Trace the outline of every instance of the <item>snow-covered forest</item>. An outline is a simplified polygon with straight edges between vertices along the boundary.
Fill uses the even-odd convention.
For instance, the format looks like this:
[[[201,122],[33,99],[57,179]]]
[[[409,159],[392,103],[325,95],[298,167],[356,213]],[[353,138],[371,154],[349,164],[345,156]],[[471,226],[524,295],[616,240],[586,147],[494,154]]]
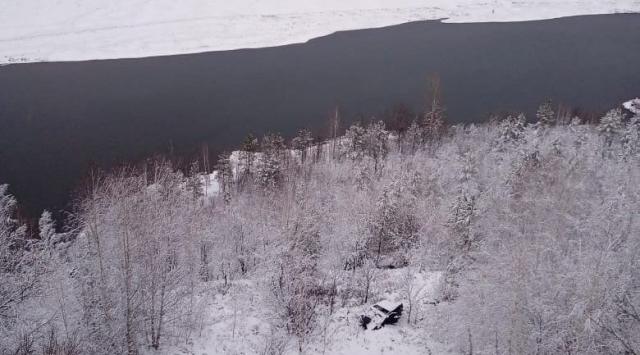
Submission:
[[[597,122],[588,123],[556,111],[551,103],[541,105],[536,118],[509,114],[482,125],[449,126],[437,99],[426,113],[392,131],[376,120],[354,124],[343,135],[318,143],[306,129],[289,142],[276,134],[247,138],[237,152],[221,155],[216,164],[195,163],[191,173],[182,173],[161,160],[92,178],[67,220],[54,222],[49,212],[43,212],[36,237],[15,219],[16,199],[9,195],[6,184],[0,187],[0,354],[137,354],[141,353],[252,354],[346,354],[391,352],[425,354],[640,354],[640,116],[622,108],[610,110]],[[375,331],[360,328],[357,318],[369,304],[384,299],[402,302],[406,310],[398,324]]]

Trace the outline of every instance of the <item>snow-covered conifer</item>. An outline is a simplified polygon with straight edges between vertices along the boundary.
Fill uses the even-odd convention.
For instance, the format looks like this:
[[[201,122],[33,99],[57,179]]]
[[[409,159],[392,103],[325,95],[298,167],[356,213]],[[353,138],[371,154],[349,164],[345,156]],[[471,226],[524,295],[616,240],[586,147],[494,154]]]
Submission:
[[[497,130],[499,135],[497,143],[497,147],[500,149],[511,149],[516,144],[520,143],[525,138],[526,118],[522,113],[517,116],[509,115],[498,124]]]
[[[597,128],[598,130],[604,138],[607,145],[610,146],[615,142],[623,126],[624,115],[621,109],[614,109],[607,112],[601,119],[599,124]]]
[[[623,159],[627,159],[639,156],[640,152],[640,116],[633,116],[624,126],[621,135],[622,150],[621,154]]]
[[[538,120],[538,124],[544,127],[548,127],[554,125],[556,121],[556,114],[553,109],[552,102],[549,100],[541,104],[538,108],[536,113],[536,117]]]
[[[403,135],[403,142],[406,147],[411,154],[415,153],[423,143],[423,139],[424,135],[422,128],[415,119],[411,123]]]
[[[440,80],[437,76],[430,79],[430,102],[428,102],[428,108],[424,115],[422,123],[423,128],[424,140],[428,142],[438,139],[446,132],[446,110],[442,104],[441,95]]]
[[[253,175],[253,165],[255,157],[255,154],[259,148],[258,139],[252,134],[254,133],[249,133],[242,142],[241,147],[241,159],[243,164],[242,169],[237,172],[238,176],[236,177],[242,184]]]
[[[365,144],[366,146],[365,137],[366,132],[360,123],[356,122],[346,131],[344,137],[340,142],[340,149],[342,154],[348,158],[355,161],[362,161],[365,155]]]
[[[193,161],[189,169],[188,177],[186,180],[186,186],[187,190],[191,192],[195,199],[201,198],[204,194],[204,190],[202,178],[199,165],[197,161]]]
[[[479,235],[475,233],[472,227],[473,220],[476,216],[476,200],[475,196],[464,193],[456,199],[451,208],[448,225],[451,235],[452,241],[450,252],[450,259],[446,267],[442,292],[442,299],[446,301],[454,301],[458,296],[459,279],[469,266],[470,267],[474,260],[474,252],[478,249]]]
[[[223,152],[223,153],[219,155],[215,168],[217,172],[217,179],[220,187],[220,191],[222,192],[224,201],[228,204],[231,199],[231,192],[234,181],[233,172],[229,154],[227,152]]]
[[[374,163],[374,172],[378,172],[381,167],[381,163],[384,161],[389,151],[388,142],[389,132],[385,130],[385,124],[381,121],[373,122],[367,127],[365,135],[365,149],[366,155],[372,159]]]
[[[41,293],[41,276],[38,259],[41,248],[36,241],[27,239],[26,226],[20,224],[15,218],[17,203],[16,199],[8,193],[8,185],[0,185],[0,340],[0,353],[21,353],[29,343],[33,346],[39,333],[38,322],[45,321],[36,315],[33,321],[25,324],[21,319],[28,319],[31,314],[22,305],[26,305]]]
[[[302,129],[298,131],[297,136],[292,139],[291,143],[291,147],[296,150],[300,151],[301,157],[301,162],[304,164],[308,152],[307,151],[312,145],[314,141],[311,131],[307,129]]]
[[[39,229],[39,236],[41,241],[48,250],[50,250],[54,248],[55,237],[56,233],[55,227],[55,223],[50,212],[45,209],[42,213],[38,223]]]
[[[405,180],[398,179],[384,188],[376,204],[376,210],[370,222],[371,238],[368,242],[369,255],[379,267],[383,261],[392,265],[405,265],[407,251],[417,240],[417,234],[419,227],[414,208],[414,198],[405,186]]]
[[[268,134],[263,138],[261,146],[262,151],[256,167],[256,173],[255,175],[256,183],[263,188],[268,190],[272,190],[280,187],[284,177],[283,172],[285,162],[284,159],[284,148],[285,150],[284,139],[279,134]]]

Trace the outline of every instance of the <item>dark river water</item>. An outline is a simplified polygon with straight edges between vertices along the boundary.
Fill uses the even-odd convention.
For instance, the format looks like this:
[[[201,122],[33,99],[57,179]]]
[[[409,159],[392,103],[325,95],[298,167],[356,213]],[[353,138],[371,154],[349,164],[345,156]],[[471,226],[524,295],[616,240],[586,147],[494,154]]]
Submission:
[[[259,135],[268,130],[290,134],[302,126],[320,130],[326,126],[328,114],[338,106],[345,120],[378,114],[401,102],[418,111],[423,107],[428,76],[437,73],[442,80],[442,94],[451,120],[455,122],[481,122],[492,112],[507,110],[531,112],[546,98],[585,110],[600,111],[618,105],[621,101],[640,95],[640,15],[621,14],[518,23],[448,24],[437,22],[419,22],[379,29],[342,32],[301,44],[280,47],[137,59],[60,63],[19,64],[0,67],[0,182],[6,183],[31,214],[43,208],[58,210],[67,206],[71,192],[92,166],[109,167],[124,161],[134,161],[155,153],[194,152],[206,141],[213,152],[235,147],[250,130]]]

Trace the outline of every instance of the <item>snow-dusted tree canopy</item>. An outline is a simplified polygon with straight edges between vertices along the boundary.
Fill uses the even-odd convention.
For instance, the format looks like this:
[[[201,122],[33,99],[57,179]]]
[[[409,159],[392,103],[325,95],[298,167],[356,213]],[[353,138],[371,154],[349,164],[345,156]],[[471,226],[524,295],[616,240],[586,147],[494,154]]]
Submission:
[[[523,116],[509,116],[484,125],[433,128],[434,119],[417,120],[401,133],[388,131],[382,122],[353,125],[344,136],[316,144],[309,131],[301,131],[290,145],[275,133],[260,139],[250,136],[243,145],[245,150],[220,157],[216,173],[203,179],[195,173],[185,176],[162,161],[94,180],[67,225],[56,225],[47,211],[40,217],[40,234],[31,237],[15,217],[16,200],[0,185],[0,354],[137,354],[146,351],[200,353],[352,353],[380,345],[398,353],[505,354],[638,354],[640,350],[640,121],[619,109],[608,112],[598,125],[583,124],[571,117],[559,117],[548,102],[538,110],[541,123],[527,124]],[[406,315],[394,329],[382,329],[369,338],[356,319],[369,303],[385,299],[404,303]],[[212,195],[210,178],[216,179],[219,192]]]

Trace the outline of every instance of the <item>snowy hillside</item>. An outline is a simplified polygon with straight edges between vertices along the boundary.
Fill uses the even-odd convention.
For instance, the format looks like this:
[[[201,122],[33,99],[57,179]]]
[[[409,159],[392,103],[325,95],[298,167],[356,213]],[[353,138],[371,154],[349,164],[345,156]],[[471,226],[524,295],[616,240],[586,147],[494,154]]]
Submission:
[[[35,239],[16,217],[17,202],[0,183],[0,354],[151,354],[155,355],[274,354],[636,354],[640,353],[640,223],[640,199],[640,121],[619,108],[607,112],[596,125],[559,112],[548,102],[539,106],[536,123],[527,123],[524,115],[498,117],[484,125],[447,126],[436,99],[428,113],[397,132],[390,132],[382,121],[351,125],[342,137],[315,146],[309,131],[302,130],[288,143],[278,134],[246,138],[235,154],[221,155],[215,164],[216,173],[203,177],[194,166],[188,176],[161,160],[149,160],[142,169],[127,169],[93,180],[72,218],[57,227],[49,212],[42,213]],[[386,318],[375,310],[398,310],[403,306],[400,318],[374,331]]]
[[[301,42],[338,31],[387,26],[411,21],[446,18],[453,22],[514,21],[552,18],[576,15],[640,11],[640,0],[573,0],[569,1],[551,0],[514,1],[510,0],[357,0],[341,1],[337,0],[311,1],[273,0],[264,1],[252,0],[227,1],[219,0],[116,0],[112,1],[90,0],[2,0],[0,4],[0,64],[19,62],[83,60],[150,56],[272,46]]]

